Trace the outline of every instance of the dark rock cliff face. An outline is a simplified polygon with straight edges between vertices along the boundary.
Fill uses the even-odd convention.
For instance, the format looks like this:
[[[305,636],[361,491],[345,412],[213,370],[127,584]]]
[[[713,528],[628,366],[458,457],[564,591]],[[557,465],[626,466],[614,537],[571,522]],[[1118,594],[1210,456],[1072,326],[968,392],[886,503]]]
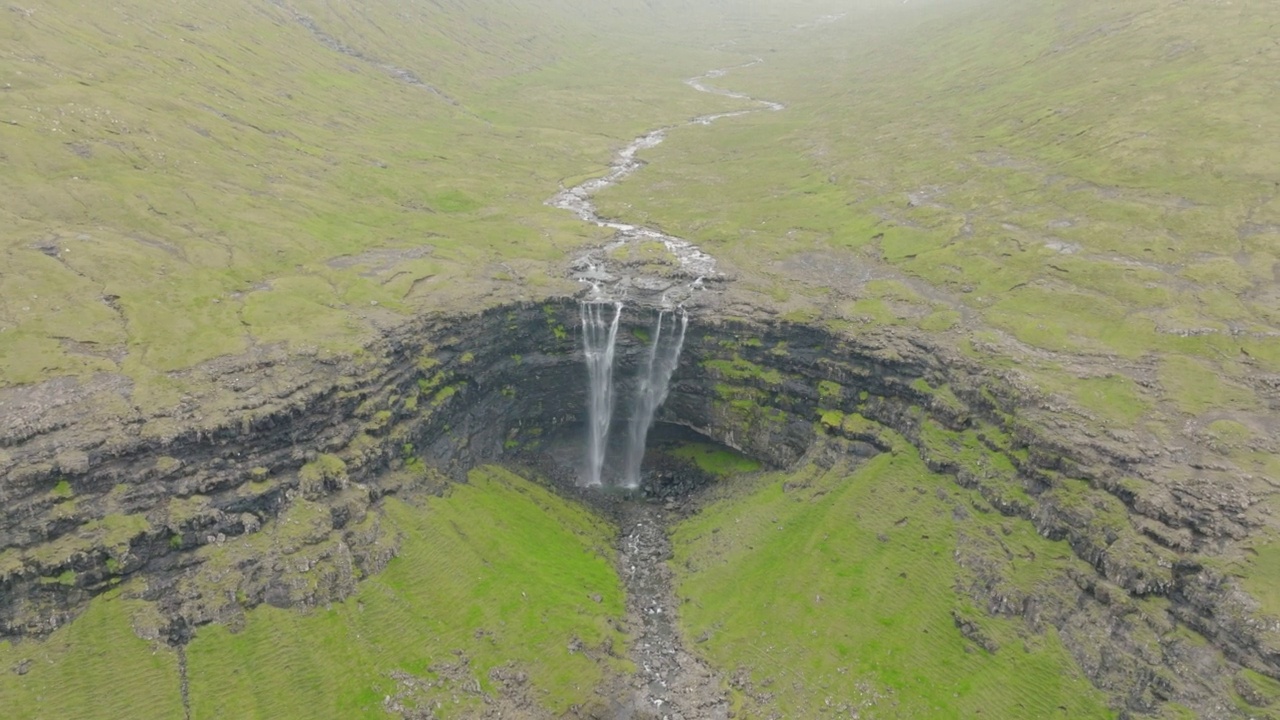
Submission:
[[[396,550],[373,511],[380,497],[404,488],[463,480],[469,467],[512,451],[533,452],[555,428],[581,421],[586,401],[576,302],[557,301],[494,309],[472,317],[427,320],[390,333],[356,360],[330,361],[263,351],[255,356],[202,369],[219,389],[216,402],[196,397],[164,418],[122,409],[111,421],[81,412],[82,402],[105,408],[127,396],[127,386],[111,379],[9,391],[0,401],[7,414],[0,430],[0,638],[44,634],[71,620],[87,600],[130,574],[144,574],[159,609],[150,631],[181,643],[197,624],[214,621],[236,623],[254,604],[312,605],[348,595],[360,577],[383,566]],[[1053,626],[1092,680],[1134,713],[1152,712],[1170,698],[1213,716],[1230,716],[1231,676],[1240,665],[1280,678],[1280,629],[1244,593],[1198,558],[1222,539],[1250,529],[1247,513],[1232,512],[1230,496],[1174,505],[1148,487],[1160,466],[1123,439],[1086,431],[1035,396],[945,350],[900,333],[841,338],[819,328],[775,322],[692,318],[683,356],[660,420],[686,425],[775,467],[786,467],[817,451],[868,454],[890,450],[885,430],[917,447],[930,467],[979,492],[988,505],[975,511],[996,512],[1069,544],[1080,564],[1051,588],[1020,589],[1009,582],[1000,561],[961,546],[955,556],[971,580],[962,590],[990,613],[1022,618],[1033,632]],[[653,316],[628,310],[619,337],[616,376],[623,410]],[[284,517],[303,530],[257,545],[261,528]],[[1169,603],[1166,613],[1137,613],[1134,604],[1153,597]],[[1186,642],[1179,624],[1205,636],[1210,644]]]

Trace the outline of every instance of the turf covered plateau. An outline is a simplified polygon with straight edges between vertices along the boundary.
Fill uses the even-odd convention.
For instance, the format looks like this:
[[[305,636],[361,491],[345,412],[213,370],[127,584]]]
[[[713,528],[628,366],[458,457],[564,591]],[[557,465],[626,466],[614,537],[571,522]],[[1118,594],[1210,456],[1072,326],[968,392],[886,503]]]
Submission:
[[[557,265],[571,249],[604,236],[543,203],[561,182],[605,164],[613,147],[654,126],[736,102],[697,95],[678,80],[725,57],[701,43],[677,41],[661,53],[648,52],[661,25],[654,8],[617,3],[446,4],[409,12],[388,1],[348,7],[324,3],[206,0],[175,7],[128,1],[109,6],[56,2],[28,10],[16,6],[0,18],[0,35],[9,49],[0,60],[4,112],[0,126],[5,226],[0,242],[4,269],[0,308],[0,388],[62,376],[120,373],[137,384],[133,400],[144,407],[166,407],[194,389],[166,373],[277,342],[298,350],[349,356],[387,325],[425,311],[451,311],[567,291]]]

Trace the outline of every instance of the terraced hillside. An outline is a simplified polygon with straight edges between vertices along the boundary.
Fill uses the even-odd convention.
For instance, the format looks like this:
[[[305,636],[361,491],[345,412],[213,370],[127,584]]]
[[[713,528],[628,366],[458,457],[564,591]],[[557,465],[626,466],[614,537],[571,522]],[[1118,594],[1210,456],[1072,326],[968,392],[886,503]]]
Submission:
[[[1279,6],[1262,2],[928,0],[676,1],[230,0],[88,4],[53,0],[0,12],[0,600],[0,704],[6,717],[1033,717],[1270,718],[1280,713],[1280,161]],[[618,302],[615,435],[632,412],[660,306],[680,287],[689,326],[638,493],[576,488],[588,400],[579,301]]]

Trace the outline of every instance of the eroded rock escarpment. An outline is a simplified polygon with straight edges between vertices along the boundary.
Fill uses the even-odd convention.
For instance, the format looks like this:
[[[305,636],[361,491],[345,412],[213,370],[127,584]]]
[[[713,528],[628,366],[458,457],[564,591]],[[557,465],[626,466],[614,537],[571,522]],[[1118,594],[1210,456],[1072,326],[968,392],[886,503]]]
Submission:
[[[378,570],[395,552],[394,539],[380,530],[376,501],[407,486],[459,480],[473,464],[509,453],[532,452],[557,427],[581,421],[585,390],[574,300],[496,308],[472,317],[435,319],[389,333],[357,361],[266,355],[201,369],[219,389],[215,399],[196,398],[166,417],[143,417],[126,403],[127,388],[107,379],[83,386],[51,385],[5,391],[0,490],[0,637],[43,634],[72,619],[88,599],[128,575],[143,574],[158,611],[146,631],[180,644],[203,622],[237,623],[257,603],[305,607],[344,597],[362,575]],[[1165,700],[1177,700],[1207,717],[1232,717],[1231,682],[1239,666],[1280,678],[1280,629],[1207,558],[1263,523],[1258,510],[1228,487],[1178,494],[1160,482],[1168,456],[1116,434],[1097,433],[1023,388],[919,337],[887,332],[846,339],[819,328],[767,320],[732,320],[695,316],[662,420],[686,425],[779,468],[818,450],[870,454],[891,450],[879,429],[889,429],[918,448],[930,466],[979,491],[985,502],[974,512],[995,512],[1069,544],[1078,562],[1051,587],[1019,588],[1006,560],[960,544],[955,555],[976,605],[990,613],[1021,618],[1032,633],[1054,626],[1089,677],[1131,713],[1154,713]],[[630,378],[645,349],[638,333],[652,318],[628,311],[619,342],[617,377]],[[86,403],[120,409],[110,421],[81,412]],[[292,530],[254,544],[282,515]],[[1168,611],[1146,611],[1143,598],[1166,598]],[[1187,642],[1183,627],[1203,635],[1210,643]]]

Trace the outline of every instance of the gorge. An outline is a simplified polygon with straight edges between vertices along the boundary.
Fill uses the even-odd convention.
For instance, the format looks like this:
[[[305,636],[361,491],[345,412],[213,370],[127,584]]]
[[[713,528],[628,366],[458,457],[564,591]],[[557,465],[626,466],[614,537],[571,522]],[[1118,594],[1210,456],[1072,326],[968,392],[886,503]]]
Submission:
[[[389,336],[376,365],[314,366],[308,376],[349,377],[340,393],[297,388],[251,420],[166,438],[122,442],[76,423],[71,406],[48,416],[42,432],[11,426],[6,431],[10,457],[45,471],[20,474],[6,489],[5,540],[12,546],[58,547],[58,551],[6,556],[0,619],[6,636],[41,635],[67,622],[121,574],[146,574],[161,617],[155,631],[179,647],[205,622],[232,622],[260,603],[322,606],[352,593],[357,576],[376,572],[389,558],[361,528],[383,496],[408,490],[404,447],[410,446],[432,467],[459,478],[476,465],[533,451],[559,427],[573,426],[589,402],[577,340],[556,330],[574,325],[581,309],[575,301],[506,307]],[[1077,646],[1067,628],[1103,625],[1114,628],[1107,656],[1087,668],[1091,679],[1137,709],[1154,708],[1164,694],[1211,692],[1202,673],[1150,653],[1150,622],[1119,598],[1162,598],[1176,618],[1225,649],[1219,661],[1275,673],[1276,656],[1243,600],[1210,565],[1175,562],[1161,538],[1189,528],[1210,544],[1244,524],[1214,505],[1161,502],[1131,483],[1151,466],[1137,447],[1057,421],[1050,435],[1026,420],[1038,412],[1056,415],[1050,405],[1029,405],[1024,393],[921,337],[867,336],[853,342],[805,325],[706,318],[692,324],[668,398],[656,417],[691,428],[773,467],[790,467],[802,460],[822,466],[887,453],[919,452],[927,467],[951,477],[972,507],[1025,526],[1069,549],[1072,568],[1047,586],[1018,587],[1015,559],[960,554],[973,578],[963,591],[975,605],[1041,628],[1055,628],[1081,662],[1093,651],[1087,640]],[[306,576],[267,570],[273,554],[240,557],[231,574],[200,558],[199,549],[270,530],[278,514],[305,498],[325,510],[324,530],[292,552],[313,556]],[[618,311],[616,359],[623,396],[635,396],[654,347],[646,319]],[[130,526],[112,518],[146,517],[157,492],[199,496],[203,502],[184,514]],[[1117,514],[1137,513],[1150,531],[1115,536]],[[74,515],[47,489],[65,477],[78,501]],[[66,463],[68,448],[82,448],[91,469],[78,474]],[[355,564],[333,564],[333,547],[341,547]],[[323,582],[300,582],[318,572]]]
[[[0,60],[13,117],[0,125],[12,230],[0,296],[0,707],[12,717],[605,718],[926,717],[1273,718],[1280,703],[1280,464],[1280,359],[1275,311],[1280,213],[1269,150],[1272,125],[1270,6],[1146,2],[749,2],[328,3],[300,0],[162,7],[127,0],[104,8],[55,1],[49,10],[12,9],[0,26],[17,50]],[[122,64],[88,74],[85,55]]]

